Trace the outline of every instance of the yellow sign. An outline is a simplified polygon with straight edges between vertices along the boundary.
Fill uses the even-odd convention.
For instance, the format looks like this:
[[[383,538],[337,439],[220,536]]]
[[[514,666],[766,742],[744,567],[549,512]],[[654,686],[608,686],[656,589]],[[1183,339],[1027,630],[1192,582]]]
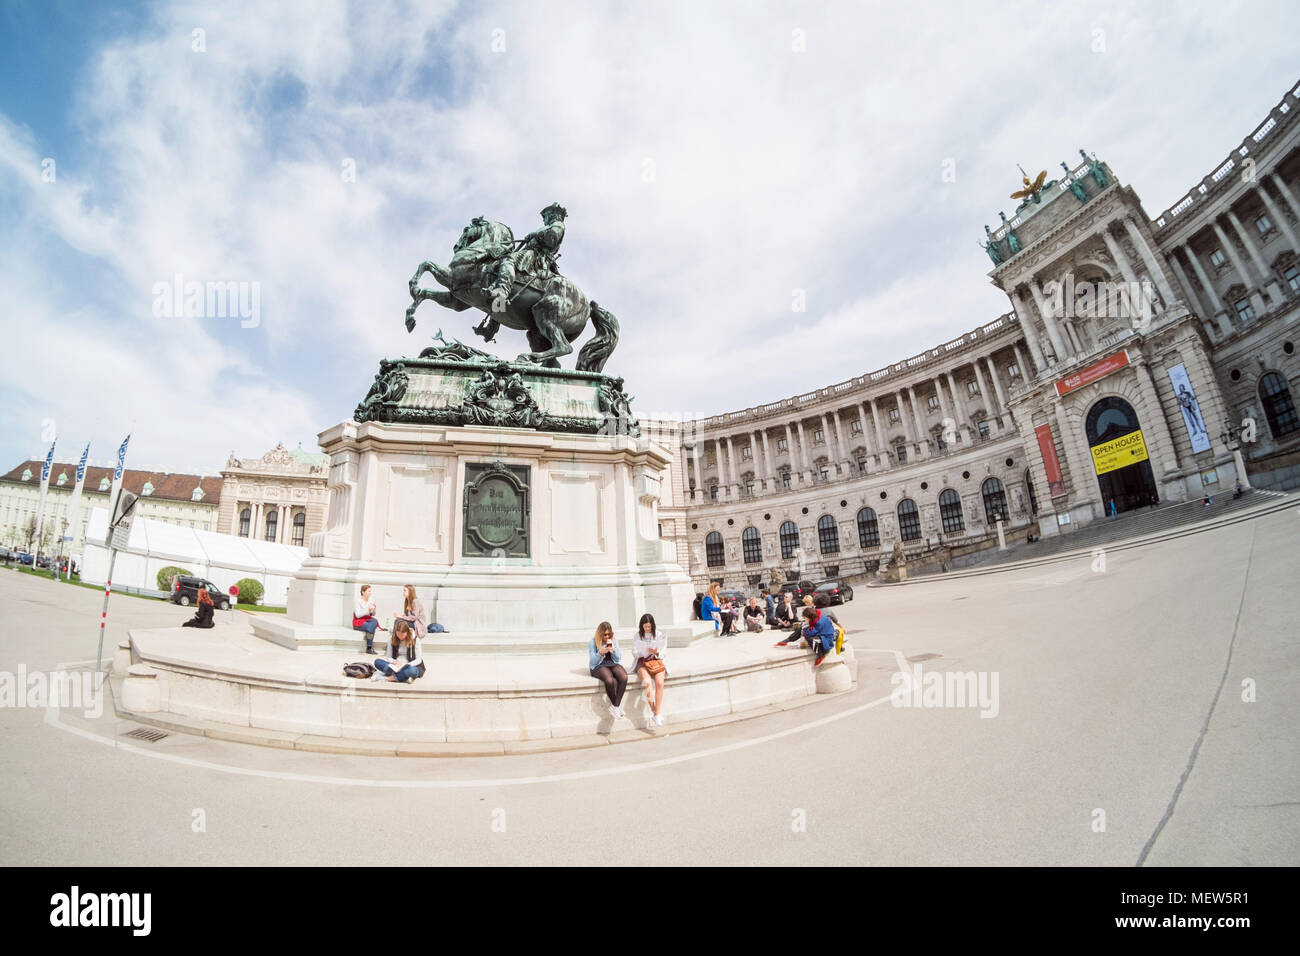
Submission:
[[[1141,430],[1137,430],[1123,436],[1095,446],[1091,448],[1096,474],[1101,475],[1134,464],[1148,460],[1148,453]]]

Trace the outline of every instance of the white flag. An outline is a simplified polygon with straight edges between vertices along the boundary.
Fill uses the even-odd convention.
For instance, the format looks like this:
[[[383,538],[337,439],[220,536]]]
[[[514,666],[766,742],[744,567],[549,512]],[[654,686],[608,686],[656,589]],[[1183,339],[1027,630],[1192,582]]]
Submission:
[[[114,474],[109,496],[109,518],[110,524],[115,516],[118,500],[123,482],[124,468],[124,461],[130,437],[129,433],[119,448]]]
[[[77,525],[86,469],[90,443],[88,442],[84,450],[76,470],[76,483],[65,513],[65,523],[67,527],[67,540],[75,540],[78,530]]]
[[[53,441],[42,467],[33,548],[34,553],[38,553],[40,549],[41,537],[44,515],[44,508],[52,466],[55,443]]]

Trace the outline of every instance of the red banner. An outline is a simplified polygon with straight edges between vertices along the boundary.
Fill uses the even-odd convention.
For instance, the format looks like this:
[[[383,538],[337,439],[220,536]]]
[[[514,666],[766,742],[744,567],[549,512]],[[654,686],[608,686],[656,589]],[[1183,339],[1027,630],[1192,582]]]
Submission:
[[[1050,425],[1045,424],[1039,426],[1035,429],[1049,487],[1049,493],[1051,497],[1058,497],[1065,494],[1063,479]]]
[[[1126,349],[1107,357],[1075,374],[1057,381],[1055,385],[1058,396],[1062,396],[1075,389],[1088,385],[1113,372],[1130,364]]]

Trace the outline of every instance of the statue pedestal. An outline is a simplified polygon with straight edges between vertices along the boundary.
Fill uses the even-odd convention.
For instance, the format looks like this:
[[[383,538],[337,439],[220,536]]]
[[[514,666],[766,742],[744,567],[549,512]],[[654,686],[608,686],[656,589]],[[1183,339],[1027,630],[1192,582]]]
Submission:
[[[286,617],[279,622],[258,622],[258,633],[291,647],[308,643],[361,644],[350,624],[360,585],[368,583],[385,627],[402,605],[402,585],[413,584],[429,619],[448,628],[447,645],[463,649],[476,632],[484,634],[484,649],[507,639],[517,648],[519,635],[536,635],[545,650],[544,633],[566,634],[555,649],[566,648],[607,620],[629,646],[640,614],[650,612],[672,645],[680,646],[712,632],[712,623],[691,621],[693,588],[658,532],[659,483],[669,462],[666,452],[643,437],[542,432],[521,428],[348,422],[320,434],[321,448],[330,455],[330,512],[326,529],[310,537],[308,558],[289,587]],[[441,636],[430,633],[425,647],[437,649]]]

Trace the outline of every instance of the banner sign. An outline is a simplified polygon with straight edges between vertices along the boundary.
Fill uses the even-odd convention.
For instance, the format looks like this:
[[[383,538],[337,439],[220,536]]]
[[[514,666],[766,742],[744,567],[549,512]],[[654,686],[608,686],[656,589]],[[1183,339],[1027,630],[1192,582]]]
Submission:
[[[1122,350],[1074,374],[1056,382],[1055,387],[1059,397],[1069,392],[1092,383],[1130,364],[1127,350]]]
[[[1133,464],[1148,460],[1148,454],[1141,429],[1097,445],[1091,448],[1095,471],[1099,476]]]
[[[1182,413],[1194,454],[1210,450],[1211,442],[1195,393],[1184,364],[1179,364],[1167,370]]]
[[[1045,424],[1036,427],[1036,433],[1049,487],[1049,493],[1051,497],[1059,497],[1065,493],[1064,485],[1058,457],[1055,448],[1050,426]]]

